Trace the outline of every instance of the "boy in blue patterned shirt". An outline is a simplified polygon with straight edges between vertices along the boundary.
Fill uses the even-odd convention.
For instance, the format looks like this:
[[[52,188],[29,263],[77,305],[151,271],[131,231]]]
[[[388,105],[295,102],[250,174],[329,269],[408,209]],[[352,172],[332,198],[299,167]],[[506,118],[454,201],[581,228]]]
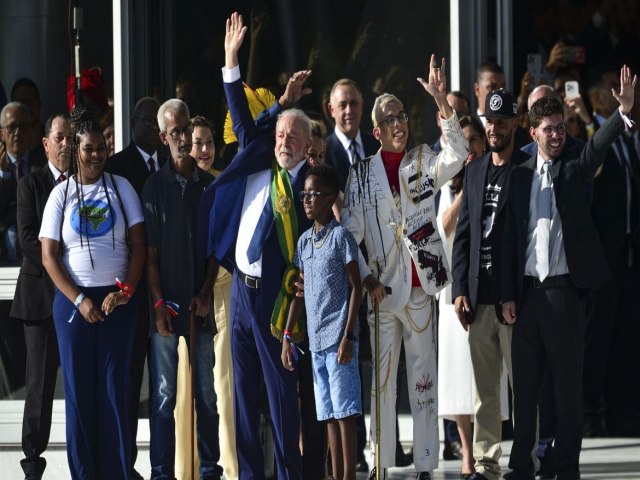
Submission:
[[[308,169],[304,190],[300,194],[307,217],[315,221],[313,226],[299,237],[293,263],[304,276],[304,298],[295,296],[290,309],[282,347],[282,361],[285,368],[293,370],[292,358],[295,347],[292,342],[289,333],[306,307],[309,347],[312,357],[314,389],[317,417],[321,421],[326,421],[334,479],[356,480],[356,428],[355,417],[362,414],[358,365],[357,318],[362,290],[358,266],[358,247],[352,235],[333,218],[332,206],[338,195],[338,176],[333,168],[323,165]]]

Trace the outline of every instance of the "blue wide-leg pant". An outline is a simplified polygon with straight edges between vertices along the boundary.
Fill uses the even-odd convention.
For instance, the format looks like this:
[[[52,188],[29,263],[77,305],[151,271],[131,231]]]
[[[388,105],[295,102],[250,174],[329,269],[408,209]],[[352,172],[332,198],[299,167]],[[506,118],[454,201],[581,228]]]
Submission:
[[[53,315],[58,338],[65,396],[67,454],[71,477],[75,480],[111,480],[128,479],[131,471],[130,404],[130,368],[135,327],[137,319],[133,300],[127,304],[119,306],[101,322],[94,324],[88,323],[77,310],[72,317],[75,306],[59,290],[54,298]],[[114,286],[101,287],[82,287],[83,291],[99,309],[107,294],[118,289]]]

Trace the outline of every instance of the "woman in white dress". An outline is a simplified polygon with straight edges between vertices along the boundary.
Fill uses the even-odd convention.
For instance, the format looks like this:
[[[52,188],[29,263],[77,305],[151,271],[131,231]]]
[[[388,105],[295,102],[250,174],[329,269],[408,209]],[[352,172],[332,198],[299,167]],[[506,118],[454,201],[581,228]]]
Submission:
[[[472,450],[471,420],[474,412],[475,396],[475,385],[468,342],[468,334],[461,326],[454,311],[451,295],[451,284],[440,292],[439,301],[438,398],[439,416],[456,422],[462,448],[462,478],[466,478],[474,473],[474,461]],[[461,202],[463,170],[458,175],[442,187],[437,216],[438,229],[450,264],[455,230]],[[469,145],[469,155],[466,163],[484,154],[485,144],[485,135],[480,122],[463,116],[459,121]]]

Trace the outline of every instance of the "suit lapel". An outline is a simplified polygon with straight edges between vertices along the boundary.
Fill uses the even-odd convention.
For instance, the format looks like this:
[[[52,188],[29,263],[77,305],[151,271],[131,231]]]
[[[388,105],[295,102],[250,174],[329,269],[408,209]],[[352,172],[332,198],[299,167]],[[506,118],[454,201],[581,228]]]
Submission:
[[[342,144],[335,133],[331,138],[331,145],[332,155],[334,156],[336,167],[340,172],[348,172],[351,166],[348,155]]]
[[[371,161],[370,168],[373,173],[381,191],[381,193],[387,201],[389,208],[396,209],[396,204],[393,198],[392,192],[389,184],[380,151],[379,151],[372,157]]]
[[[562,157],[558,157],[560,158],[554,160],[551,167],[553,182],[555,186],[557,184],[556,180],[558,177],[561,169],[562,161]]]
[[[496,216],[497,218],[506,203],[509,192],[510,184],[510,177],[511,171],[514,166],[510,161],[506,168],[507,168],[506,176],[500,194],[496,211]]]
[[[482,221],[482,209],[484,202],[484,193],[490,159],[490,153],[476,161],[480,162],[477,171],[478,178],[473,180],[470,184],[477,188],[471,192],[468,204],[472,207],[475,214],[473,218],[477,217],[481,223]]]
[[[556,204],[556,208],[559,209],[559,205],[562,205],[562,202],[558,201],[561,195],[560,188],[560,181],[558,181],[562,167],[562,156],[553,161],[551,168],[552,175],[553,187],[555,198]]]
[[[523,204],[522,208],[525,221],[526,222],[528,218],[529,206],[531,192],[533,172],[536,168],[537,156],[533,156],[528,160],[522,164],[523,172],[523,185],[516,185],[515,188],[522,189],[524,194],[517,197],[522,200]]]

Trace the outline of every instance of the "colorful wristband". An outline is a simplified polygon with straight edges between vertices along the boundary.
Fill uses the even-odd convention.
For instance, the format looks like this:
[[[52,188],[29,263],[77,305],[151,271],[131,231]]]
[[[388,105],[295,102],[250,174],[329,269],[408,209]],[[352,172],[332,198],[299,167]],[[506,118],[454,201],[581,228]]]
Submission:
[[[294,361],[298,362],[298,351],[303,354],[305,353],[301,348],[297,346],[293,340],[291,333],[288,329],[285,329],[283,333],[283,339],[287,339],[290,343],[290,347]]]
[[[123,294],[129,298],[134,294],[135,290],[135,288],[130,284],[126,282],[121,282],[117,277],[116,279],[116,285],[120,290]]]
[[[169,301],[165,301],[164,299],[160,299],[154,304],[154,308],[156,311],[159,307],[164,305],[165,307],[168,311],[170,315],[174,318],[178,316],[180,307],[177,303]]]

